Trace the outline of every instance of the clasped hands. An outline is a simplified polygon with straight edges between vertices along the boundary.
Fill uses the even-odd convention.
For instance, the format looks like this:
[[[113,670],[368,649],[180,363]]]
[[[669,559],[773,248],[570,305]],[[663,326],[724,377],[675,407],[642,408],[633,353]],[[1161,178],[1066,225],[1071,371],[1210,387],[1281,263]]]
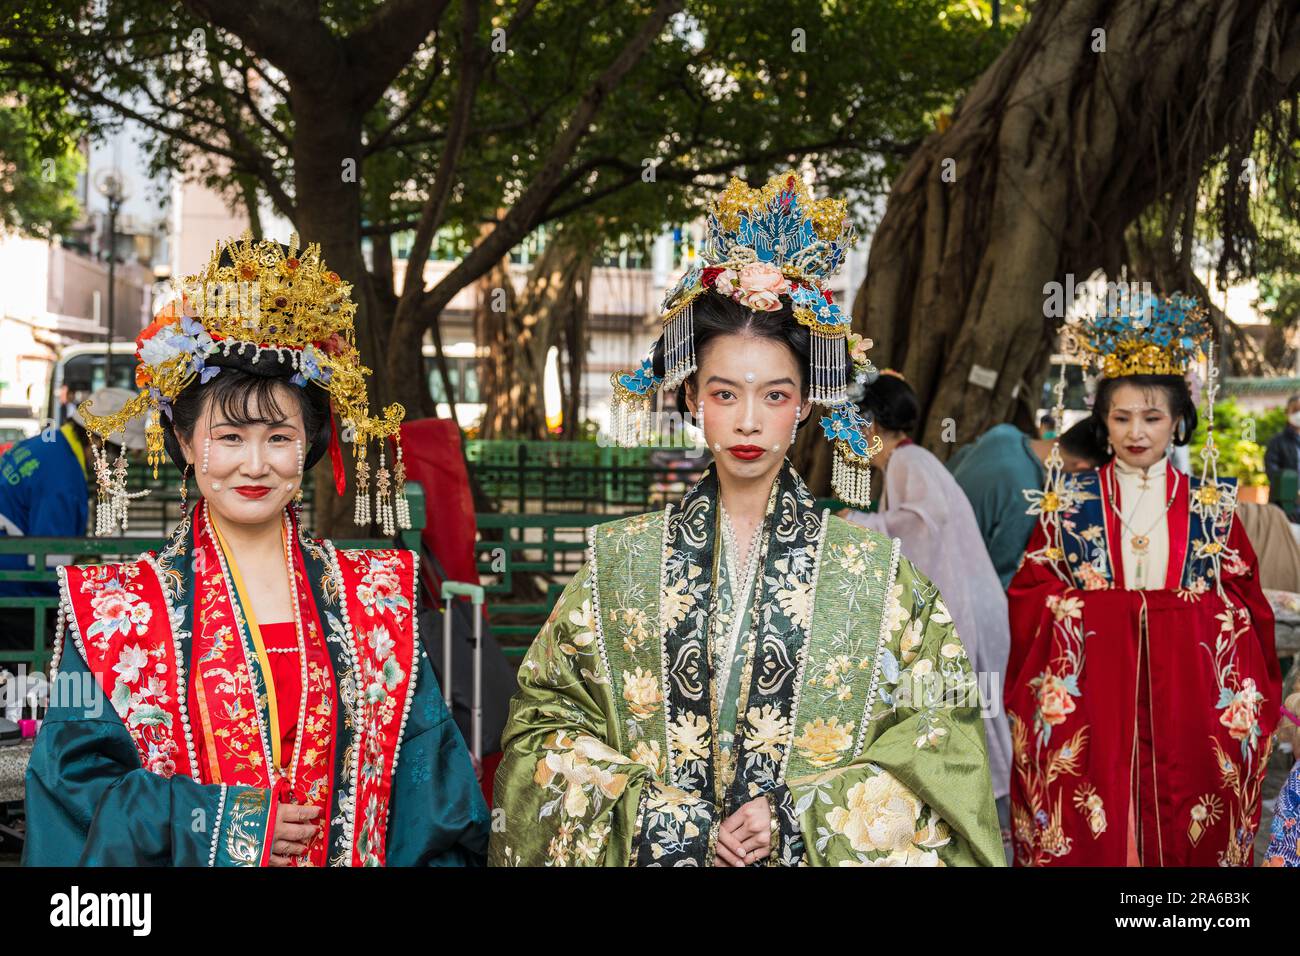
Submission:
[[[746,803],[724,820],[719,828],[714,865],[721,867],[745,867],[768,857],[772,851],[771,838],[771,811],[766,796],[760,796]]]

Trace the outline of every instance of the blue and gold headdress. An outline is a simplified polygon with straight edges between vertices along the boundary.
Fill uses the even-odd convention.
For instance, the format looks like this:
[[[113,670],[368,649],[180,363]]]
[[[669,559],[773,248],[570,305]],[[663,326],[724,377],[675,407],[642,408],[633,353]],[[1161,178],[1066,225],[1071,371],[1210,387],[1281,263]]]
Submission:
[[[1184,375],[1201,357],[1210,333],[1206,310],[1196,298],[1176,293],[1161,298],[1148,292],[1130,293],[1125,289],[1103,308],[1066,329],[1085,360],[1096,367],[1102,378],[1113,378],[1139,374],[1162,375]]]
[[[707,292],[723,295],[755,311],[778,311],[788,302],[797,321],[810,330],[812,343],[808,376],[810,400],[829,409],[830,414],[821,418],[821,427],[837,449],[832,481],[838,496],[847,503],[865,506],[869,501],[869,458],[879,448],[866,440],[868,423],[849,399],[844,357],[847,348],[858,381],[865,382],[875,373],[864,352],[872,344],[850,332],[850,316],[835,304],[827,282],[840,269],[856,235],[843,199],[814,200],[800,176],[786,172],[771,177],[763,187],[753,188],[735,177],[708,210],[706,240],[699,263],[690,267],[666,295],[661,306],[664,376],[655,375],[651,352],[634,371],[616,373],[610,378],[614,389],[611,424],[615,439],[622,445],[637,445],[648,438],[652,398],[659,390],[676,388],[697,370],[693,316],[694,300]]]

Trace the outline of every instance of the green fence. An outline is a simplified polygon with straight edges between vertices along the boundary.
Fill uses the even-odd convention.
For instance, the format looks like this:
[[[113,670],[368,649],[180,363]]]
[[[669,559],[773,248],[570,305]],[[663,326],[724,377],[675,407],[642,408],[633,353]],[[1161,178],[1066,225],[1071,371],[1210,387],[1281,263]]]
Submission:
[[[466,462],[484,495],[501,505],[521,512],[630,513],[654,509],[680,497],[708,462],[697,448],[626,448],[600,445],[591,442],[535,441],[467,441]]]
[[[0,569],[0,582],[37,582],[57,584],[56,570],[45,566],[51,555],[66,564],[70,554],[72,563],[100,563],[133,559],[142,552],[161,548],[166,541],[165,536],[70,537],[32,537],[0,535],[0,554],[35,558],[32,570]],[[26,664],[30,670],[44,670],[51,659],[51,648],[46,646],[45,636],[51,629],[58,602],[58,597],[0,597],[0,609],[30,609],[33,615],[30,646],[24,648],[9,650],[0,649],[0,664]],[[421,485],[409,481],[406,486],[411,508],[412,529],[401,533],[406,547],[418,551],[420,533],[426,523],[425,497]],[[390,547],[389,541],[335,539],[336,546],[343,548]]]

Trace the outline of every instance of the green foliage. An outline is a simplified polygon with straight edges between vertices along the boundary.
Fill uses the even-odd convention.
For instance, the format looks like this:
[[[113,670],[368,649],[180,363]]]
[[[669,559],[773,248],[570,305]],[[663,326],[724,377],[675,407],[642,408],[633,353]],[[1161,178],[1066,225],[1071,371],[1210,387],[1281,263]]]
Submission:
[[[1261,421],[1244,410],[1234,398],[1218,402],[1214,408],[1215,444],[1219,451],[1218,476],[1236,478],[1240,486],[1263,486],[1268,484],[1264,469],[1264,443],[1267,439],[1261,437]],[[1199,473],[1207,431],[1206,424],[1202,417],[1190,446],[1192,472]]]
[[[47,124],[40,119],[50,107],[40,102],[41,93],[31,97],[26,89],[20,87],[11,92],[8,103],[0,111],[0,232],[16,232],[41,238],[48,238],[68,229],[81,216],[75,193],[77,177],[83,167],[82,158],[76,147],[75,124],[65,112],[61,123]],[[45,99],[62,105],[60,97],[46,95]]]
[[[569,174],[540,217],[586,231],[601,246],[643,237],[697,215],[700,201],[733,172],[755,181],[801,158],[818,170],[820,190],[883,193],[907,155],[998,54],[1026,14],[1020,4],[1003,4],[1003,24],[993,28],[988,0],[689,0],[624,81],[610,92],[596,122],[565,164]],[[60,121],[70,109],[91,130],[112,126],[128,115],[150,126],[153,167],[199,173],[210,187],[245,202],[250,184],[290,214],[314,197],[293,192],[295,121],[290,95],[303,78],[284,76],[234,35],[191,13],[193,6],[152,0],[114,0],[94,19],[83,0],[0,1],[12,11],[0,17],[0,79],[31,84],[57,97],[42,104],[42,122]],[[476,239],[484,223],[497,220],[537,175],[568,115],[650,12],[650,0],[552,0],[539,4],[509,37],[507,49],[493,51],[473,101],[470,131],[457,168],[446,228],[456,249]],[[460,5],[455,4],[360,122],[365,146],[359,159],[363,222],[369,232],[388,234],[413,226],[438,170],[468,51],[459,40]],[[386,4],[377,0],[334,0],[319,5],[323,25],[343,43]],[[505,0],[483,10],[476,39],[487,48],[521,3]],[[328,88],[330,64],[322,64],[319,87]]]
[[[1283,404],[1257,415],[1256,440],[1262,446],[1266,446],[1270,440],[1287,426],[1286,408]]]

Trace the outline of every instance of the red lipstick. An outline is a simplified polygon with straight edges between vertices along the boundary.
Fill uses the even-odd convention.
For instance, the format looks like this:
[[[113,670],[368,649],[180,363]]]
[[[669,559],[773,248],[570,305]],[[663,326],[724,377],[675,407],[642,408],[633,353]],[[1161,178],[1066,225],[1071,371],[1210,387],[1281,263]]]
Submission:
[[[271,488],[267,486],[252,485],[250,486],[240,486],[233,489],[238,493],[247,498],[252,499],[260,499],[270,492]]]
[[[743,461],[752,461],[764,455],[765,449],[761,447],[753,445],[737,445],[726,449],[736,458]]]
[[[1144,453],[1149,450],[1149,448],[1136,446],[1126,446],[1126,449],[1132,454],[1136,456]]]

